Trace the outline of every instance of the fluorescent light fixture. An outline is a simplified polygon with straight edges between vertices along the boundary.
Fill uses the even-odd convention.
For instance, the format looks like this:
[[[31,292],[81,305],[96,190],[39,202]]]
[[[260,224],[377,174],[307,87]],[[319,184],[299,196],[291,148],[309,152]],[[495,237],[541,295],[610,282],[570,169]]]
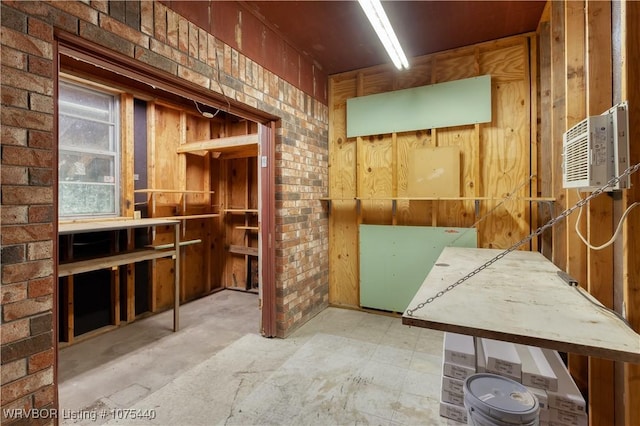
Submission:
[[[386,14],[379,0],[358,0],[358,1],[391,59],[396,67],[400,70],[404,68],[409,68],[409,64]]]

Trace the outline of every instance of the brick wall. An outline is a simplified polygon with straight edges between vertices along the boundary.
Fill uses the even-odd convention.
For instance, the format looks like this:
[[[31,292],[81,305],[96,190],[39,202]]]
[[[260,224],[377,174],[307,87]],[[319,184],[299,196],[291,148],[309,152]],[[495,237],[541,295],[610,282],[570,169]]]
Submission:
[[[1,146],[2,185],[1,348],[2,377],[1,404],[3,408],[44,408],[56,406],[54,309],[56,281],[54,277],[56,213],[54,207],[56,140],[54,133],[54,29],[65,31],[202,86],[203,90],[219,91],[215,69],[220,58],[220,77],[226,96],[280,118],[276,139],[276,235],[277,335],[285,337],[328,304],[328,221],[326,212],[318,198],[327,195],[328,169],[328,110],[326,106],[266,69],[160,3],[144,1],[110,2],[105,1],[45,2],[3,0],[1,12],[2,25],[1,46],[2,77]],[[54,423],[52,419],[30,420],[26,423]]]

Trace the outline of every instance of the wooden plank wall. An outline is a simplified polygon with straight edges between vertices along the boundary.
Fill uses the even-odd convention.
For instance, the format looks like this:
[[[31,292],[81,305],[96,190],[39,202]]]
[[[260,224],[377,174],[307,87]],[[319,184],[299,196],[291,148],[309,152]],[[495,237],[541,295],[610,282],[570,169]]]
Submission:
[[[148,161],[149,169],[147,189],[204,191],[200,194],[192,194],[173,192],[147,194],[150,215],[154,217],[166,217],[210,213],[212,208],[212,195],[203,193],[211,190],[211,155],[177,154],[177,147],[184,143],[212,138],[214,127],[208,119],[191,114],[179,107],[159,102],[149,102],[147,111],[149,127],[148,136]],[[182,224],[181,241],[201,239],[201,243],[182,247],[181,266],[182,275],[180,297],[182,302],[197,298],[220,286],[220,279],[215,277],[219,262],[211,261],[216,255],[216,246],[212,243],[213,231],[219,227],[217,218],[184,220]],[[157,259],[152,266],[153,290],[152,310],[157,311],[170,308],[173,303],[173,259]],[[173,243],[173,228],[157,228],[154,245]],[[155,198],[156,211],[151,210],[151,198]]]
[[[541,91],[541,103],[553,105],[551,113],[541,111],[541,127],[552,140],[552,187],[556,200],[556,214],[578,201],[575,191],[562,190],[561,173],[562,132],[588,115],[598,115],[620,100],[628,100],[630,105],[631,164],[640,162],[640,50],[636,39],[640,29],[640,7],[636,1],[624,1],[620,3],[589,1],[550,2],[549,18],[539,26],[540,57],[551,57],[547,69],[540,69],[540,86],[549,88],[551,101],[545,99],[546,93]],[[614,308],[614,296],[620,287],[626,315],[636,332],[640,330],[640,251],[638,243],[640,212],[632,212],[625,223],[622,241],[618,241],[613,247],[597,251],[586,247],[576,233],[577,214],[571,215],[566,222],[553,228],[553,262],[568,272],[606,306]],[[569,364],[572,375],[589,400],[590,425],[640,425],[640,367],[626,363],[618,368],[611,361],[570,355]],[[634,202],[640,200],[640,177],[637,173],[632,178],[633,188],[619,194],[603,195],[593,200],[585,210],[578,226],[593,245],[600,245],[611,237],[623,211]],[[612,60],[613,51],[619,51],[621,58],[617,61]],[[615,76],[620,76],[621,85],[615,85]],[[621,22],[613,29],[612,22]]]
[[[621,2],[622,30],[620,36],[623,57],[621,63],[626,64],[622,71],[622,98],[629,101],[630,109],[629,113],[630,157],[632,164],[640,163],[640,43],[638,43],[638,34],[640,34],[640,2],[626,0]],[[628,217],[623,230],[623,255],[621,260],[623,273],[614,275],[622,279],[623,294],[627,317],[635,331],[640,333],[640,212],[637,207]],[[640,425],[640,365],[624,364],[623,384],[616,383],[616,391],[622,386],[624,413],[624,425]],[[632,177],[630,190],[624,191],[620,209],[625,209],[635,202],[640,201],[640,173],[635,173]],[[615,416],[617,423],[619,415]]]
[[[531,232],[531,206],[523,198],[537,195],[536,180],[532,178],[532,165],[536,164],[536,144],[532,142],[532,104],[536,89],[529,79],[533,36],[525,35],[485,43],[413,59],[410,70],[399,73],[386,65],[332,76],[330,80],[330,132],[329,136],[330,174],[330,304],[359,307],[358,224],[383,224],[469,227],[489,213],[478,225],[478,247],[507,248]],[[492,123],[355,138],[346,138],[346,99],[354,97],[462,79],[487,74],[492,76]],[[408,197],[408,165],[416,149],[456,145],[461,151],[461,201],[422,201],[398,200],[395,209],[390,197]],[[515,197],[501,205],[499,201],[513,191]],[[475,197],[491,197],[496,199],[479,201],[477,215]]]

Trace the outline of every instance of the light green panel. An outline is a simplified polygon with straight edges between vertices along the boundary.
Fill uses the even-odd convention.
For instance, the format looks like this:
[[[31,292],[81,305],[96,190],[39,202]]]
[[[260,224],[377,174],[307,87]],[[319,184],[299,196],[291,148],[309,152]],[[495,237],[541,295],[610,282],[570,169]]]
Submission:
[[[491,121],[491,75],[477,77],[365,96],[347,99],[347,137],[385,134],[417,130],[448,127],[489,122]]]
[[[444,248],[448,246],[463,247],[477,247],[477,230],[473,228],[460,228],[409,226],[360,225],[360,306],[394,312],[404,312]]]

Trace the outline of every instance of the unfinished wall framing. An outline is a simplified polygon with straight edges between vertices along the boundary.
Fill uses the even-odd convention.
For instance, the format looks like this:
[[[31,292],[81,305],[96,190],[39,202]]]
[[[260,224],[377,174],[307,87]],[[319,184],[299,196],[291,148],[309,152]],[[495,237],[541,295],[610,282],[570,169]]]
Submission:
[[[536,111],[536,88],[531,79],[532,50],[535,46],[535,36],[524,35],[412,59],[410,70],[398,74],[386,65],[332,76],[330,80],[330,133],[329,138],[330,160],[330,300],[332,304],[359,307],[358,238],[358,224],[414,225],[433,226],[469,227],[477,223],[478,247],[505,248],[529,234],[537,212],[537,205],[530,200],[538,195],[536,172],[536,126],[531,126],[532,111]],[[473,77],[491,74],[492,121],[488,123],[354,138],[346,138],[346,100],[355,97]],[[460,197],[418,197],[413,194],[409,182],[416,165],[411,163],[425,150],[439,147],[458,147],[460,154]]]

